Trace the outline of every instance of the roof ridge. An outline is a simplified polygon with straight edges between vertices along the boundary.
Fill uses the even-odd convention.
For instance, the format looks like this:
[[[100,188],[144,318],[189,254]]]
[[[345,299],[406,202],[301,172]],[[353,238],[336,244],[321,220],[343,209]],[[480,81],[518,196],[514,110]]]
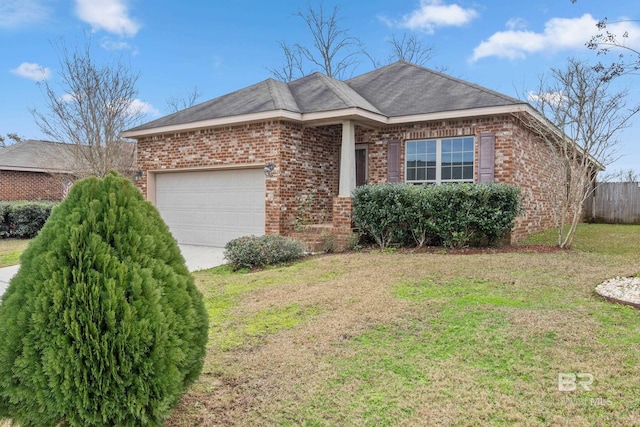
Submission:
[[[281,87],[284,86],[288,92],[292,100],[294,101],[296,109],[299,110],[299,105],[298,107],[297,101],[291,92],[288,84],[283,82],[278,81],[272,78],[268,78],[266,81],[269,91],[274,101],[274,106],[278,109],[287,109],[286,103],[285,103],[283,95],[281,91]]]
[[[353,88],[345,81],[338,80],[320,73],[318,73],[325,82],[332,88],[334,93],[349,107],[359,107],[367,110],[373,109],[372,112],[377,113],[381,113],[378,107],[365,97],[359,92]],[[370,106],[361,106],[359,100],[351,98],[353,97],[344,89],[346,88],[362,100],[366,102]]]
[[[339,81],[332,78],[321,73],[317,73],[323,81],[327,82],[327,85],[331,87],[339,98],[346,104],[350,106],[351,99],[345,91],[335,83]],[[358,92],[354,90],[347,85],[353,92],[358,93]],[[343,83],[345,82],[340,82]]]

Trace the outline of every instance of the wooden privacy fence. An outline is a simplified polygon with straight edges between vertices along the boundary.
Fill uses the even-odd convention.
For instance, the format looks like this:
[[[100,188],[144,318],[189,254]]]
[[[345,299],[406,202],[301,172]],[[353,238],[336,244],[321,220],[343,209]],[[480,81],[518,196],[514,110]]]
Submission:
[[[594,193],[585,201],[584,212],[586,221],[599,223],[640,224],[640,183],[630,183],[614,182],[612,183],[603,183],[598,185]]]

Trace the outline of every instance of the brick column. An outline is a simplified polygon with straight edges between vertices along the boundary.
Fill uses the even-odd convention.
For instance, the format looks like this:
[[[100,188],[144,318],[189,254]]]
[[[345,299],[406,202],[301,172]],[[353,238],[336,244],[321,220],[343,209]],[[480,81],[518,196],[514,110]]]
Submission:
[[[351,229],[352,203],[351,197],[334,197],[333,202],[333,227],[337,229],[349,230]]]

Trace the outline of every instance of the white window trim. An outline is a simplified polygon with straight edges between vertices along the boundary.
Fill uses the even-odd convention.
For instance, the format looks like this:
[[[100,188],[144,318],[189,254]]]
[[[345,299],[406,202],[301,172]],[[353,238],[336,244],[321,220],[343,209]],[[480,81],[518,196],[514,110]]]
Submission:
[[[405,183],[418,184],[431,184],[454,183],[475,183],[475,172],[476,174],[475,165],[476,155],[475,150],[477,141],[474,135],[465,135],[463,136],[458,136],[439,138],[431,138],[408,140],[405,143],[404,151],[405,151],[404,169]],[[471,179],[448,179],[443,181],[441,176],[442,174],[442,140],[449,139],[455,139],[458,138],[473,138],[474,149],[473,150],[473,171]],[[407,152],[408,142],[419,142],[436,141],[436,176],[435,180],[408,180]]]

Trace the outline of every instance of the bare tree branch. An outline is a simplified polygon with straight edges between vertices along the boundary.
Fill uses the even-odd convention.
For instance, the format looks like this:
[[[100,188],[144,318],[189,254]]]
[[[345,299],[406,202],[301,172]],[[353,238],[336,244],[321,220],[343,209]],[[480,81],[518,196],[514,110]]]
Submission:
[[[141,108],[137,108],[133,105],[137,95],[136,85],[139,74],[133,74],[121,60],[103,66],[95,62],[91,53],[91,39],[86,35],[84,45],[70,52],[63,38],[53,47],[57,51],[60,68],[60,87],[63,93],[57,92],[49,80],[44,80],[41,84],[47,108],[45,112],[32,109],[31,111],[42,132],[57,141],[75,144],[75,174],[80,177],[91,175],[102,177],[112,170],[128,175],[133,171],[135,159],[135,145],[121,138],[120,133],[138,123],[142,116]]]
[[[297,46],[289,46],[284,41],[280,41],[279,44],[285,58],[285,64],[279,68],[275,67],[269,69],[272,75],[278,80],[285,82],[289,82],[305,75],[303,67],[302,54],[300,50]]]
[[[640,172],[634,170],[630,168],[623,170],[618,170],[610,173],[604,176],[604,178],[600,178],[600,180],[610,182],[619,182],[640,183]]]
[[[399,60],[403,60],[412,63],[423,66],[434,57],[434,50],[433,46],[425,45],[413,34],[409,35],[405,32],[399,40],[394,34],[389,41],[392,49],[392,53],[389,58],[389,62],[394,62]]]
[[[319,71],[330,77],[341,79],[351,76],[353,70],[360,61],[359,57],[362,53],[362,43],[358,38],[350,36],[347,29],[340,28],[339,6],[335,6],[331,12],[326,11],[321,1],[315,8],[308,2],[306,11],[299,11],[295,14],[304,21],[313,39],[312,47],[299,43],[290,46],[283,42],[279,42],[285,56],[285,65],[280,68],[270,69],[275,78],[284,81],[289,81],[301,74],[300,77],[315,71]],[[307,66],[303,64],[303,60],[310,64],[310,71],[306,72]]]
[[[368,53],[364,52],[371,62],[374,68],[380,68],[391,63],[402,60],[419,65],[424,66],[436,55],[433,46],[423,44],[415,34],[403,33],[401,40],[394,35],[386,41],[390,46],[391,50],[391,54],[387,57],[386,61],[379,60]]]
[[[0,136],[0,148],[4,148],[8,146],[12,145],[21,141],[23,139],[16,133],[7,133],[6,135],[9,140],[7,142],[7,139],[1,135]]]
[[[593,68],[585,63],[570,58],[565,69],[552,69],[548,78],[541,78],[537,93],[529,94],[528,99],[545,118],[539,120],[527,115],[519,114],[515,116],[528,128],[541,138],[555,155],[556,163],[554,167],[561,172],[552,187],[545,189],[553,207],[558,235],[558,246],[563,247],[571,247],[577,225],[582,218],[583,203],[595,187],[597,171],[600,167],[604,167],[616,159],[616,153],[619,142],[616,137],[621,131],[630,125],[630,120],[640,110],[640,106],[627,107],[626,99],[628,94],[627,90],[612,92],[608,81],[603,79]]]
[[[608,25],[624,22],[639,22],[636,20],[629,20],[610,22],[605,18],[597,23],[597,28],[599,32],[593,36],[586,44],[588,48],[597,51],[598,56],[604,56],[615,51],[619,52],[617,56],[608,66],[599,61],[595,68],[601,74],[603,79],[608,80],[627,74],[634,74],[640,70],[640,51],[626,44],[630,34],[626,31],[620,35],[618,35],[608,30]]]
[[[177,97],[173,97],[169,98],[166,102],[169,113],[174,113],[185,109],[195,105],[197,100],[202,94],[198,89],[196,85],[192,91],[187,96],[183,98]]]

